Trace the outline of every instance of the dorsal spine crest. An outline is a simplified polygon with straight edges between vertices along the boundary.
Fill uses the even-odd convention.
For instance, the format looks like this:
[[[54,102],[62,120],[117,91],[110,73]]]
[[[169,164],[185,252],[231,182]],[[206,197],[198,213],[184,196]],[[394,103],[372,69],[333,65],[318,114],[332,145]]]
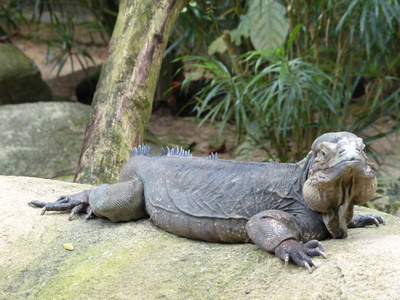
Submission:
[[[217,160],[218,159],[218,155],[217,152],[213,153],[211,152],[209,156],[203,157],[207,159],[212,159]]]
[[[150,155],[150,146],[148,144],[144,144],[144,143],[138,146],[139,147],[134,147],[131,151],[131,156],[138,155]]]
[[[177,156],[188,157],[192,157],[190,150],[185,150],[181,147],[175,146],[171,148],[167,147],[163,147],[161,150],[161,156]]]

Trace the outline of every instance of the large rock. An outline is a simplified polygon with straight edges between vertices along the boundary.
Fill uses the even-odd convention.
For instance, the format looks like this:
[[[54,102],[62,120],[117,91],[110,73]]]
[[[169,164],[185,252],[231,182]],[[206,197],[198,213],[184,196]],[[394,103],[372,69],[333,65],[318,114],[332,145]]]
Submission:
[[[0,106],[0,175],[19,175],[52,178],[60,176],[74,175],[82,146],[84,134],[90,111],[90,106],[68,102],[39,102],[14,105],[6,105]]]
[[[28,200],[37,199],[51,202],[61,194],[75,193],[91,187],[75,184],[42,179],[0,176],[0,271],[0,299],[160,299],[359,299],[398,299],[400,292],[398,281],[400,274],[400,218],[363,208],[361,212],[385,215],[388,225],[351,230],[348,238],[341,240],[329,240],[323,242],[327,259],[316,258],[319,267],[309,274],[307,270],[291,264],[286,269],[281,260],[251,244],[227,244],[209,243],[181,238],[156,228],[147,220],[122,223],[112,223],[105,219],[95,219],[85,222],[82,215],[69,222],[66,214],[48,213],[42,217],[39,209],[34,209],[27,204]],[[63,243],[71,243],[76,250],[70,251],[63,248]]]
[[[12,44],[8,43],[0,43],[0,104],[10,104],[41,101],[48,101],[52,100],[52,93],[49,86],[42,80],[40,72],[35,63],[16,47]]]

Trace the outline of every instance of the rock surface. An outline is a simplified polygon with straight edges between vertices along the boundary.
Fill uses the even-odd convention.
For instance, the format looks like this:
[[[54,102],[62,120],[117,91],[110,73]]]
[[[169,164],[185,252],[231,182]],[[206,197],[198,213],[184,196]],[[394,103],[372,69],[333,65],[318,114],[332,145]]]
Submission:
[[[42,80],[40,72],[35,63],[16,47],[12,44],[8,43],[0,43],[0,104],[12,104],[28,102],[45,101],[52,101],[52,93],[49,86]]]
[[[0,271],[0,299],[96,299],[100,297],[110,299],[326,299],[397,299],[400,294],[400,286],[397,281],[400,276],[400,218],[363,208],[361,212],[385,215],[387,226],[352,229],[348,238],[341,240],[329,240],[323,242],[327,259],[315,258],[319,267],[309,274],[307,270],[291,264],[285,269],[281,260],[251,244],[221,244],[190,240],[167,233],[155,227],[147,220],[122,223],[113,223],[105,219],[95,219],[85,222],[82,215],[69,222],[66,214],[48,213],[42,216],[39,209],[34,209],[27,204],[28,200],[54,201],[59,195],[79,192],[92,187],[77,184],[34,178],[0,176]],[[62,247],[66,243],[71,243],[75,250],[70,251]]]
[[[84,134],[90,111],[90,106],[69,102],[39,102],[14,105],[0,105],[0,175],[19,175],[52,178],[74,174],[82,146]]]

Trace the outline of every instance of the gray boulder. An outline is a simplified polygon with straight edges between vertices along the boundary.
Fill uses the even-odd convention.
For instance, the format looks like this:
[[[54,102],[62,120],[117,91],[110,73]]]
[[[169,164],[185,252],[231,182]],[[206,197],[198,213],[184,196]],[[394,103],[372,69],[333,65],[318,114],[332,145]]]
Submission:
[[[52,100],[52,93],[50,87],[42,80],[40,72],[35,63],[16,47],[12,44],[8,43],[0,43],[0,104],[10,104],[41,101],[48,101]]]
[[[83,141],[84,134],[90,111],[90,106],[69,102],[39,102],[14,105],[0,105],[0,175],[19,175],[52,178],[74,174],[76,169]]]
[[[82,215],[69,222],[66,215],[55,212],[42,216],[39,209],[34,209],[27,204],[28,200],[54,201],[61,194],[75,193],[92,187],[43,179],[0,176],[0,229],[0,299],[177,299],[399,299],[400,287],[396,279],[400,277],[400,218],[362,207],[358,212],[384,215],[388,224],[384,226],[350,230],[348,239],[323,241],[327,259],[314,258],[319,266],[310,275],[307,270],[291,264],[285,268],[282,261],[252,244],[227,244],[209,243],[181,238],[158,229],[147,220],[122,223],[113,223],[105,219],[95,219],[85,222]],[[75,247],[73,251],[64,250],[63,243],[70,243]]]

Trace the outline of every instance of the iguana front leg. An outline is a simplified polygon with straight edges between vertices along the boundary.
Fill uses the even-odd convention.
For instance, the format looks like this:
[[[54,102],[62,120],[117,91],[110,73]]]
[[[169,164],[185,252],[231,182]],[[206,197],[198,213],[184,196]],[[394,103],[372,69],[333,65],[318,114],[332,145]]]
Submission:
[[[89,196],[92,190],[85,190],[79,193],[71,195],[61,196],[54,202],[47,203],[34,200],[29,202],[30,205],[43,208],[41,213],[43,214],[47,211],[71,211],[69,218],[70,221],[75,214],[82,213],[86,213],[86,220],[94,216],[93,212],[89,204]]]
[[[304,231],[301,224],[297,221],[295,217],[285,212],[276,210],[269,210],[258,213],[247,222],[246,227],[247,232],[252,241],[266,251],[276,253],[274,254],[285,262],[285,266],[291,260],[298,265],[305,267],[311,272],[311,267],[315,266],[315,263],[311,257],[316,256],[321,256],[325,258],[322,245],[316,240],[310,240],[305,243],[301,242]]]

